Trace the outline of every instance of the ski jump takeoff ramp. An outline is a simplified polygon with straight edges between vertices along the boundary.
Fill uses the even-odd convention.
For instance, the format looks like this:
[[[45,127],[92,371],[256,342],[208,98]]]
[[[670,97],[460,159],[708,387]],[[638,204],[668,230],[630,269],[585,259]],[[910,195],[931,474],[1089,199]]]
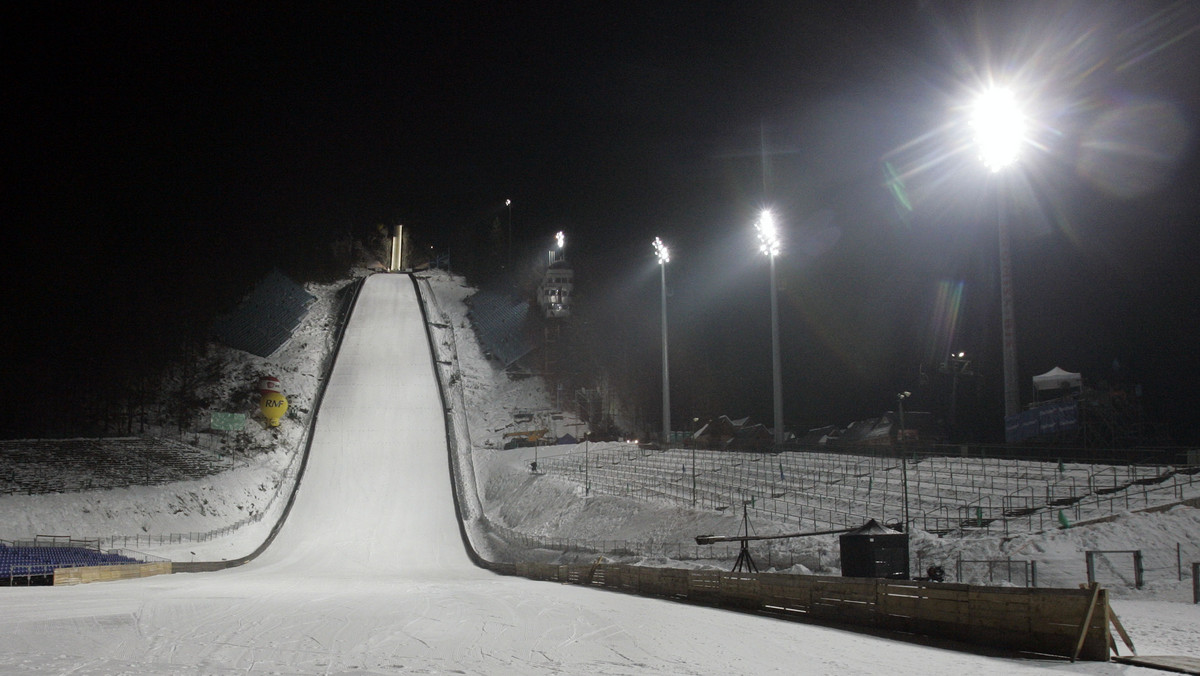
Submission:
[[[470,565],[454,509],[441,401],[414,285],[408,276],[392,274],[367,278],[351,318],[317,418],[309,460],[289,516],[266,551],[246,565],[210,573],[182,574],[68,587],[17,587],[0,589],[0,674],[169,674],[202,675],[263,674],[715,674],[885,673],[892,674],[1046,674],[1046,666],[945,651],[825,628],[652,599],[496,575]]]

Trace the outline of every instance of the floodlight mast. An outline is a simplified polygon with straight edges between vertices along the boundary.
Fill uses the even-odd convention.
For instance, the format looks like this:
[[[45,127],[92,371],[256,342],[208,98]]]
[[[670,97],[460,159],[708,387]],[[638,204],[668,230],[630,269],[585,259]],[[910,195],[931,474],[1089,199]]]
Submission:
[[[1012,91],[1006,88],[994,87],[982,93],[974,102],[971,121],[982,162],[994,174],[1017,162],[1025,138],[1025,117]],[[1017,363],[1011,255],[1005,202],[1001,197],[998,201],[998,244],[1000,273],[1005,417],[1016,416],[1020,410],[1020,402]]]
[[[662,444],[665,449],[670,443],[670,403],[669,380],[668,337],[666,307],[666,290],[665,271],[666,265],[670,260],[669,247],[657,236],[653,243],[661,274],[661,322],[662,344]]]
[[[777,446],[782,444],[784,437],[782,407],[781,364],[778,317],[777,289],[775,267],[775,259],[780,251],[780,242],[774,217],[770,209],[764,209],[760,214],[759,220],[756,224],[761,252],[770,259],[770,285],[772,344],[774,436],[774,442]]]
[[[508,215],[507,242],[507,254],[506,265],[511,271],[512,247],[512,199],[505,199],[505,206],[507,207]]]
[[[556,248],[548,250],[548,265],[552,266],[557,262],[565,260],[565,235],[563,231],[558,231],[555,235]]]
[[[911,397],[912,393],[907,390],[898,394],[899,428],[897,436],[897,448],[901,454],[902,468],[903,506],[904,532],[909,534],[910,528],[907,465],[908,456],[905,442],[907,438],[904,414],[904,400]]]

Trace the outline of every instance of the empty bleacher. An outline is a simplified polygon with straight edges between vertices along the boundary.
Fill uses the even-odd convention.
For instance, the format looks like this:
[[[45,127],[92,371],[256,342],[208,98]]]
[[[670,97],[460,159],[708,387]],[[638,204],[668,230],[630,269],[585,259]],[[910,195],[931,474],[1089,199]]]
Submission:
[[[10,440],[0,441],[0,493],[17,493],[34,494],[117,488],[139,485],[151,485],[202,478],[229,469],[230,460],[213,451],[189,445],[176,440],[148,437],[123,437],[119,438]]]
[[[750,511],[810,530],[856,527],[872,518],[891,524],[903,524],[906,514],[913,527],[939,534],[1044,530],[1057,526],[1063,509],[1073,522],[1102,517],[1124,510],[1179,499],[1200,491],[1198,475],[1159,465],[1108,465],[919,454],[904,461],[885,453],[811,452],[753,453],[698,449],[650,449],[631,445],[540,458],[539,469],[587,484],[589,490],[646,499],[657,499],[719,511],[748,504]]]
[[[143,563],[144,557],[138,558],[115,550],[101,551],[96,543],[58,538],[38,538],[32,541],[12,542],[0,541],[0,586],[52,585],[54,571],[58,569]]]
[[[268,357],[286,343],[300,323],[315,298],[292,280],[277,270],[273,270],[262,279],[233,312],[217,319],[212,330],[217,339],[229,346],[262,357]]]
[[[501,291],[481,290],[469,298],[470,309],[468,314],[481,344],[489,355],[499,360],[506,369],[511,366],[535,348],[529,337],[530,304]]]

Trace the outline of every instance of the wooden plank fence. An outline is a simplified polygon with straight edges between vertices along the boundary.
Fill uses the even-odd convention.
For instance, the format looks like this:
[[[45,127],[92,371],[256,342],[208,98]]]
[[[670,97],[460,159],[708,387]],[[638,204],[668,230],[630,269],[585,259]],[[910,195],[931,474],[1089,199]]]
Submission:
[[[139,578],[172,573],[172,563],[168,561],[154,563],[72,567],[68,568],[55,568],[53,585],[74,585],[95,582]]]
[[[531,579],[590,586],[617,591],[761,613],[773,616],[911,633],[989,647],[1088,660],[1107,661],[1111,652],[1110,615],[1107,591],[1099,588],[1062,589],[987,587],[947,583],[764,573],[728,573],[720,571],[641,567],[618,564],[493,564],[489,566],[498,573],[523,576]]]

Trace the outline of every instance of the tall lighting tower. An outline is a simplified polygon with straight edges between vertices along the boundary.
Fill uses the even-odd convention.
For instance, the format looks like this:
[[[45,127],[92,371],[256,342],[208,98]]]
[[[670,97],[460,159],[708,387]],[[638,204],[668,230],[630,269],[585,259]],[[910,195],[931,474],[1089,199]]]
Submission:
[[[971,121],[981,158],[986,168],[997,174],[1017,161],[1025,138],[1025,117],[1011,90],[1004,88],[992,88],[981,94],[973,104]],[[1019,413],[1020,401],[1018,380],[1011,258],[1006,210],[1003,197],[998,197],[998,233],[1001,300],[1005,417],[1013,416]]]
[[[661,322],[662,344],[662,442],[665,448],[670,440],[670,407],[667,322],[665,268],[670,259],[669,249],[657,236],[653,243],[661,274]]]
[[[772,344],[774,426],[774,441],[776,445],[782,444],[784,437],[782,406],[781,363],[778,321],[777,287],[776,283],[775,260],[780,250],[780,242],[774,217],[770,210],[765,209],[761,212],[759,220],[756,224],[761,252],[770,259],[770,285]]]
[[[507,242],[506,265],[511,273],[512,241],[512,211],[511,207],[512,203],[512,199],[505,199],[505,206],[507,207],[508,215]]]

